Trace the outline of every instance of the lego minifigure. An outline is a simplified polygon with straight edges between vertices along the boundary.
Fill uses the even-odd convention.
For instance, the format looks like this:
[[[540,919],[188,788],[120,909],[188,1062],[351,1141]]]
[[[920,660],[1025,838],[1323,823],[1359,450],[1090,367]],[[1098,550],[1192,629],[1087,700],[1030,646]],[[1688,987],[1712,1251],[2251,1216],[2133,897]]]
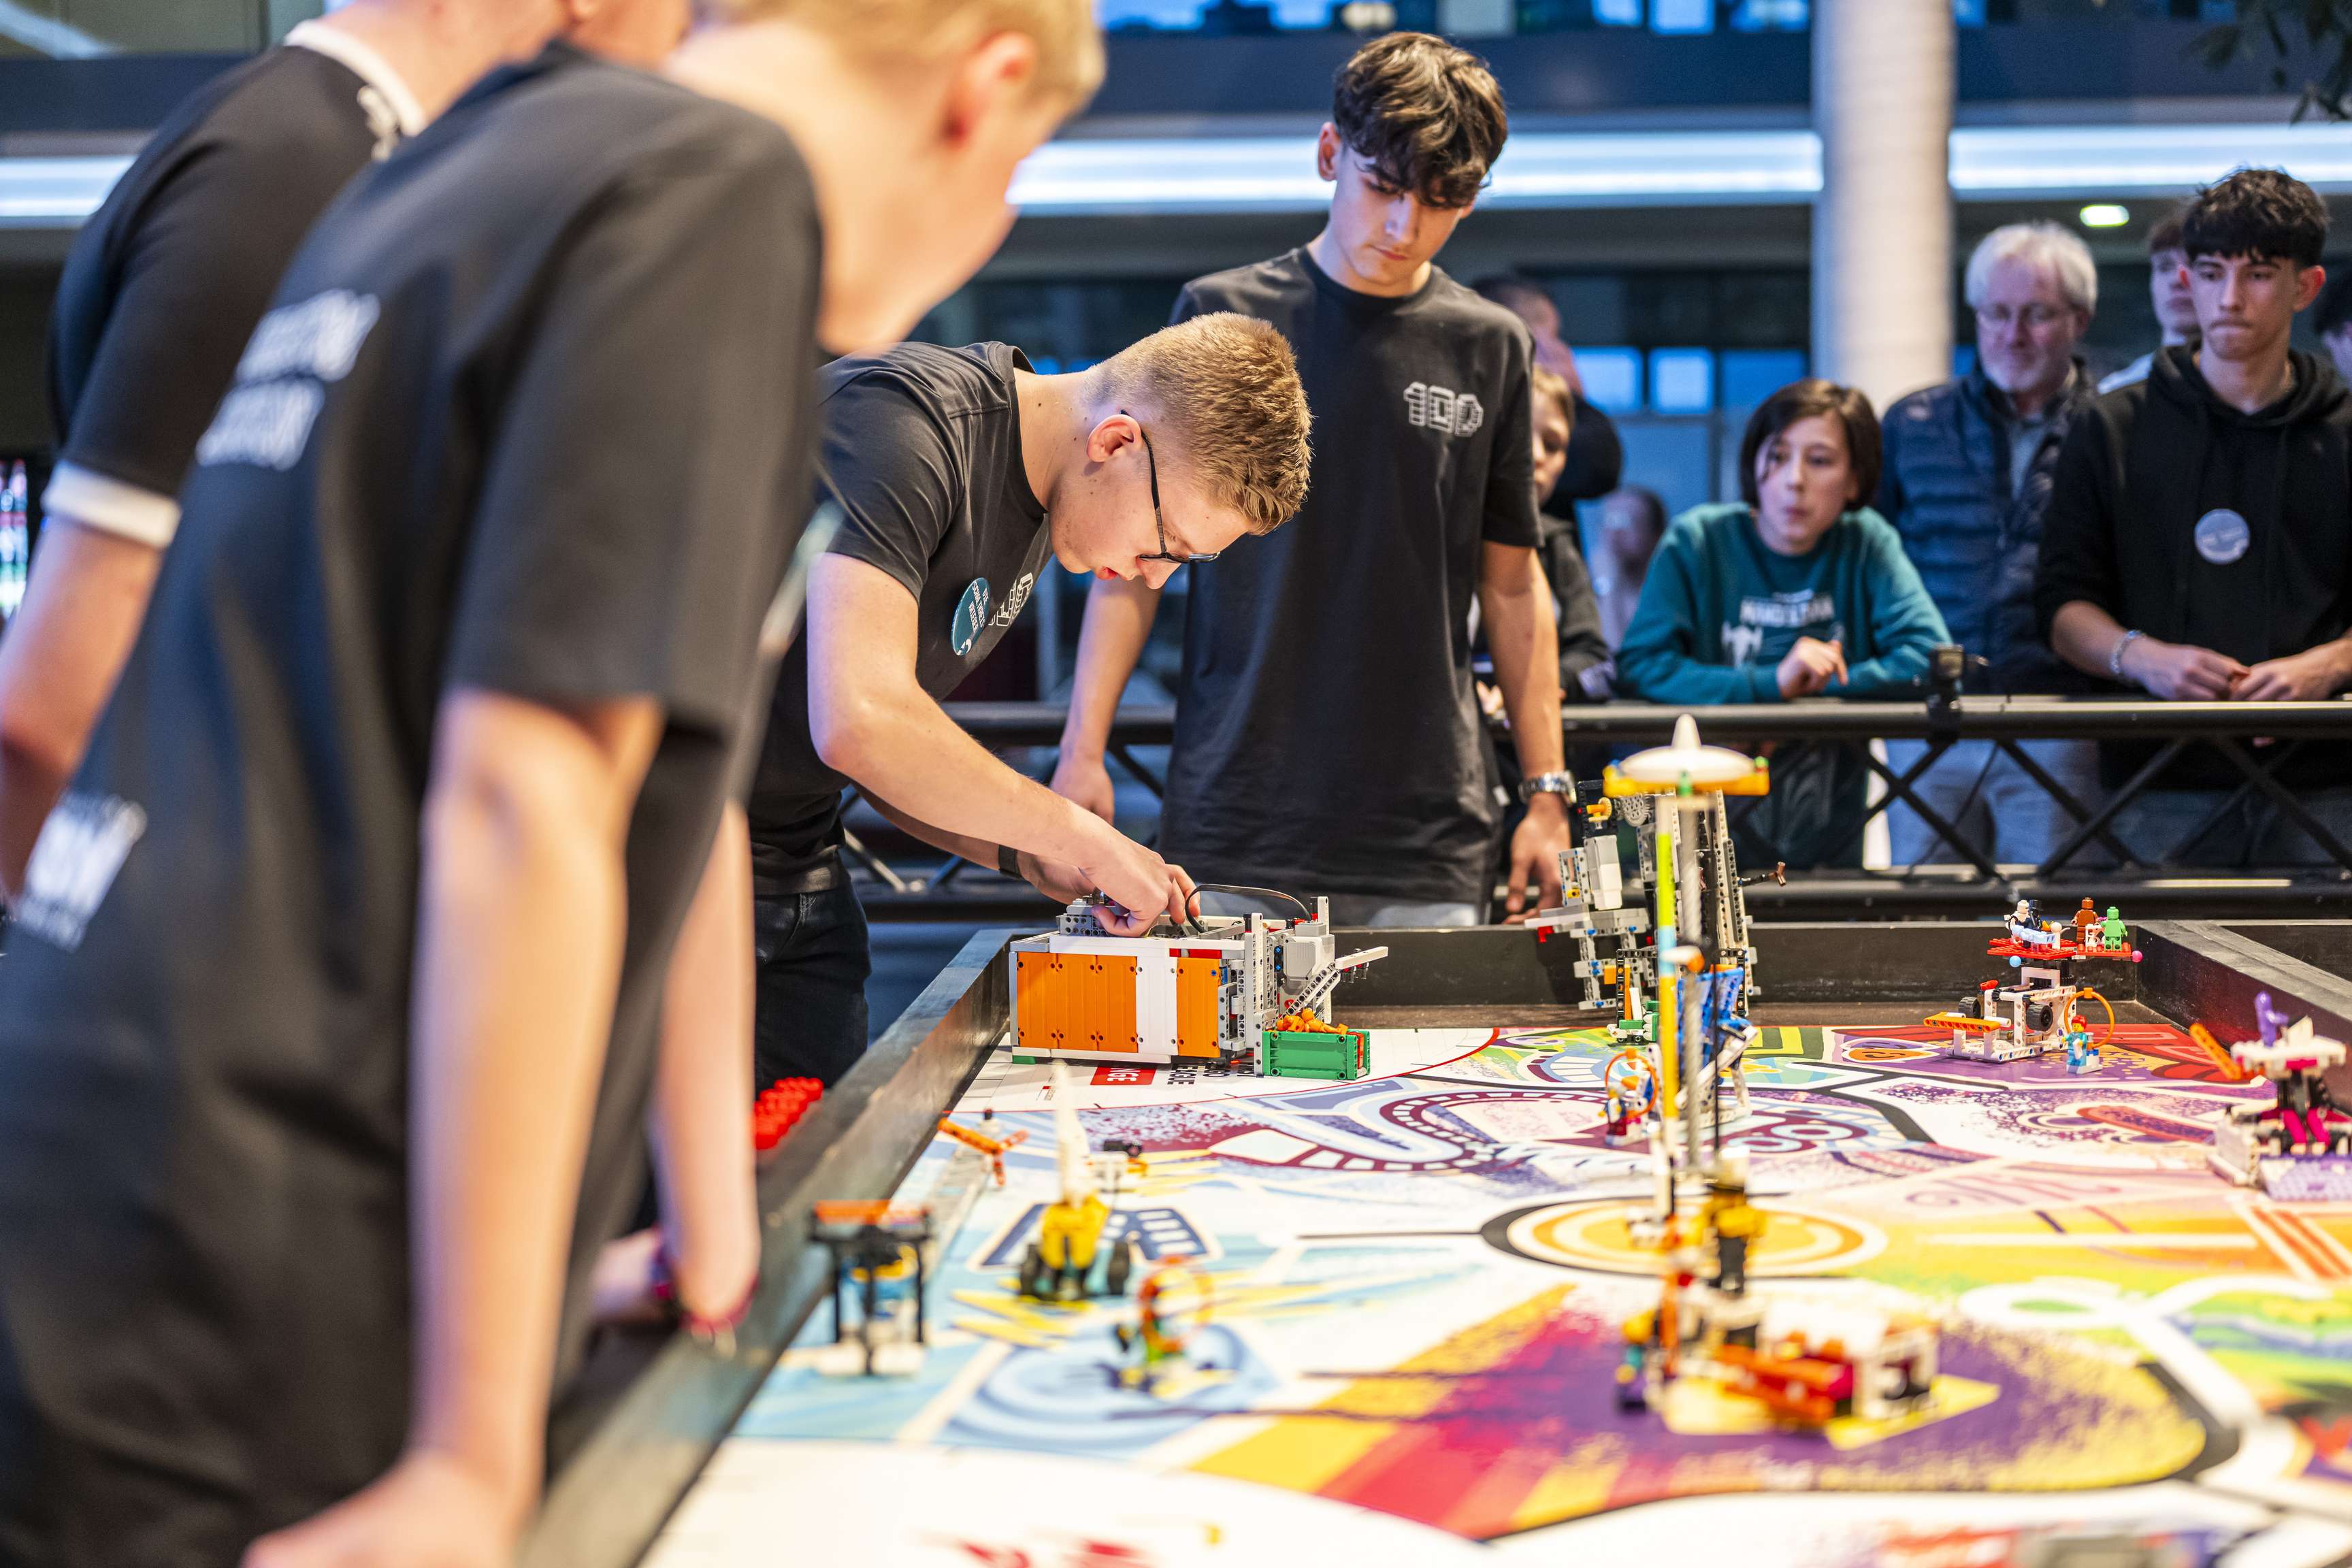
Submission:
[[[1656,1103],[1656,1079],[1644,1053],[1639,1049],[1623,1049],[1609,1059],[1603,1069],[1606,1135],[1612,1141],[1627,1139],[1635,1122],[1647,1117]]]
[[[2088,950],[2097,944],[2100,921],[2094,901],[2087,897],[2083,900],[2074,918],[2076,945]]]
[[[1750,1243],[1764,1232],[1768,1217],[1748,1202],[1748,1171],[1745,1154],[1727,1154],[1720,1157],[1708,1180],[1709,1193],[1698,1217],[1702,1235],[1712,1234],[1716,1239],[1717,1265],[1716,1288],[1726,1295],[1737,1297],[1744,1292],[1747,1279],[1747,1262]]]
[[[1189,1267],[1189,1259],[1174,1257],[1162,1261],[1146,1279],[1137,1293],[1137,1322],[1114,1325],[1114,1337],[1121,1351],[1132,1358],[1118,1370],[1122,1384],[1152,1392],[1169,1371],[1186,1363],[1193,1334],[1208,1319],[1212,1301],[1209,1283]]]
[[[2120,951],[2128,947],[2128,931],[2116,906],[2107,907],[2101,929],[2102,945],[2107,949]]]
[[[2064,1037],[2067,1069],[2071,1075],[2103,1069],[2103,1052],[2087,1030],[2077,1028],[2069,1030]]]

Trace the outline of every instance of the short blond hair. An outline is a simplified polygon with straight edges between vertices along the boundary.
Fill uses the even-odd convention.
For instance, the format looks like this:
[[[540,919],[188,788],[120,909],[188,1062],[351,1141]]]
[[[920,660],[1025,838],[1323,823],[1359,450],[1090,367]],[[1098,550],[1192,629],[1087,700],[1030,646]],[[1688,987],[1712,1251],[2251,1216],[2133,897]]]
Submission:
[[[698,0],[703,13],[718,19],[741,21],[782,17],[806,24],[867,54],[935,59],[999,33],[1019,33],[1035,40],[1040,57],[1035,90],[1075,110],[1091,98],[1101,83],[1105,68],[1103,45],[1091,0]]]
[[[1240,513],[1251,533],[1265,534],[1297,511],[1308,487],[1310,415],[1291,348],[1280,332],[1268,322],[1230,312],[1198,316],[1142,339],[1099,366],[1107,396],[1143,416],[1155,434],[1163,465],[1175,454],[1216,505]]]

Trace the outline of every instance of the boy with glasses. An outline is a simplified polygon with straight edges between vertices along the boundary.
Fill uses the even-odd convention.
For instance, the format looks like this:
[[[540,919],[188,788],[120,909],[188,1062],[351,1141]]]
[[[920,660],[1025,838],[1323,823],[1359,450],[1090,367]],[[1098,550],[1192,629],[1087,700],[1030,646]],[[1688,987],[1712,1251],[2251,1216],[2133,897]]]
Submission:
[[[756,1078],[842,1076],[866,1047],[865,920],[840,858],[843,786],[855,785],[892,821],[924,842],[1022,879],[1060,901],[1100,889],[1130,914],[1104,917],[1121,933],[1143,930],[1159,915],[1183,916],[1192,888],[1182,869],[1004,764],[954,724],[940,705],[990,654],[1052,566],[1158,587],[1182,563],[1210,562],[1244,534],[1270,532],[1298,507],[1307,482],[1307,412],[1288,345],[1265,322],[1217,313],[1164,330],[1082,374],[1038,375],[1018,349],[992,342],[958,350],[914,344],[827,367],[822,409],[824,467],[842,510],[842,527],[811,573],[806,634],[782,669],[751,808],[759,977]]]
[[[1178,300],[1176,318],[1234,310],[1272,323],[1293,345],[1314,416],[1317,445],[1307,501],[1291,527],[1189,573],[1183,660],[1161,837],[1164,851],[1216,881],[1332,896],[1336,917],[1353,923],[1471,924],[1485,919],[1501,814],[1486,771],[1471,672],[1471,608],[1477,605],[1517,750],[1529,813],[1510,843],[1509,908],[1519,910],[1529,880],[1557,892],[1557,853],[1569,845],[1557,629],[1541,562],[1531,434],[1530,338],[1519,320],[1446,277],[1432,262],[1475,201],[1508,129],[1498,86],[1480,60],[1433,36],[1398,32],[1364,46],[1336,75],[1333,119],[1319,132],[1318,170],[1336,187],[1328,223],[1309,244],[1276,259],[1194,280]],[[1159,606],[1161,576],[1097,580],[1090,597],[1055,789],[1108,818],[1113,795],[1103,760],[1115,711]]]

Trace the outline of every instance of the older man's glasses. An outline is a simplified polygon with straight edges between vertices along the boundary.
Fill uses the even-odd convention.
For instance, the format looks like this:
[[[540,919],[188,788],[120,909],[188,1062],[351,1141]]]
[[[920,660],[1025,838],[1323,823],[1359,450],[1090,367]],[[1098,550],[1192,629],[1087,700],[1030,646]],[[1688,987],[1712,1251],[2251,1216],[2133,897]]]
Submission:
[[[1162,561],[1179,564],[1203,563],[1215,560],[1221,552],[1180,554],[1170,552],[1156,473],[1156,457],[1149,437],[1139,425],[1138,429],[1146,448],[1150,493],[1160,546],[1159,552],[1138,556],[1139,561]]]
[[[2014,310],[2005,304],[1977,308],[1975,313],[1980,325],[1996,331],[2008,329],[2014,321],[2021,323],[2030,330],[2042,331],[2073,313],[2067,308],[2035,302]]]

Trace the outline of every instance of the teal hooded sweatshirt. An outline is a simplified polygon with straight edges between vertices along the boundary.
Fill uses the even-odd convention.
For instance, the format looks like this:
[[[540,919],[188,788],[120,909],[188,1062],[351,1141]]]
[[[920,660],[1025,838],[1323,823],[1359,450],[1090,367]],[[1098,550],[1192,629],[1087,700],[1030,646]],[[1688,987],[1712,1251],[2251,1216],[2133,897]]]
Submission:
[[[1618,657],[1618,685],[1630,695],[1675,707],[1780,702],[1776,668],[1800,637],[1843,642],[1849,678],[1826,689],[1831,695],[1899,699],[1920,692],[1933,647],[1949,641],[1946,626],[1890,523],[1866,506],[1843,515],[1804,557],[1781,556],[1764,547],[1747,505],[1727,503],[1695,508],[1675,521],[1658,547]]]
[[[1618,685],[1630,695],[1677,708],[1780,702],[1776,668],[1801,636],[1843,644],[1849,677],[1825,689],[1833,695],[1898,699],[1919,694],[1933,647],[1949,641],[1947,627],[1890,524],[1867,507],[1845,513],[1801,558],[1779,555],[1763,546],[1748,506],[1734,503],[1699,507],[1675,520],[1659,546],[1618,657]],[[1860,865],[1867,765],[1850,747],[1797,742],[1780,744],[1772,754],[1772,794],[1733,812],[1735,847],[1743,863],[1760,866],[1782,860],[1792,867]]]

